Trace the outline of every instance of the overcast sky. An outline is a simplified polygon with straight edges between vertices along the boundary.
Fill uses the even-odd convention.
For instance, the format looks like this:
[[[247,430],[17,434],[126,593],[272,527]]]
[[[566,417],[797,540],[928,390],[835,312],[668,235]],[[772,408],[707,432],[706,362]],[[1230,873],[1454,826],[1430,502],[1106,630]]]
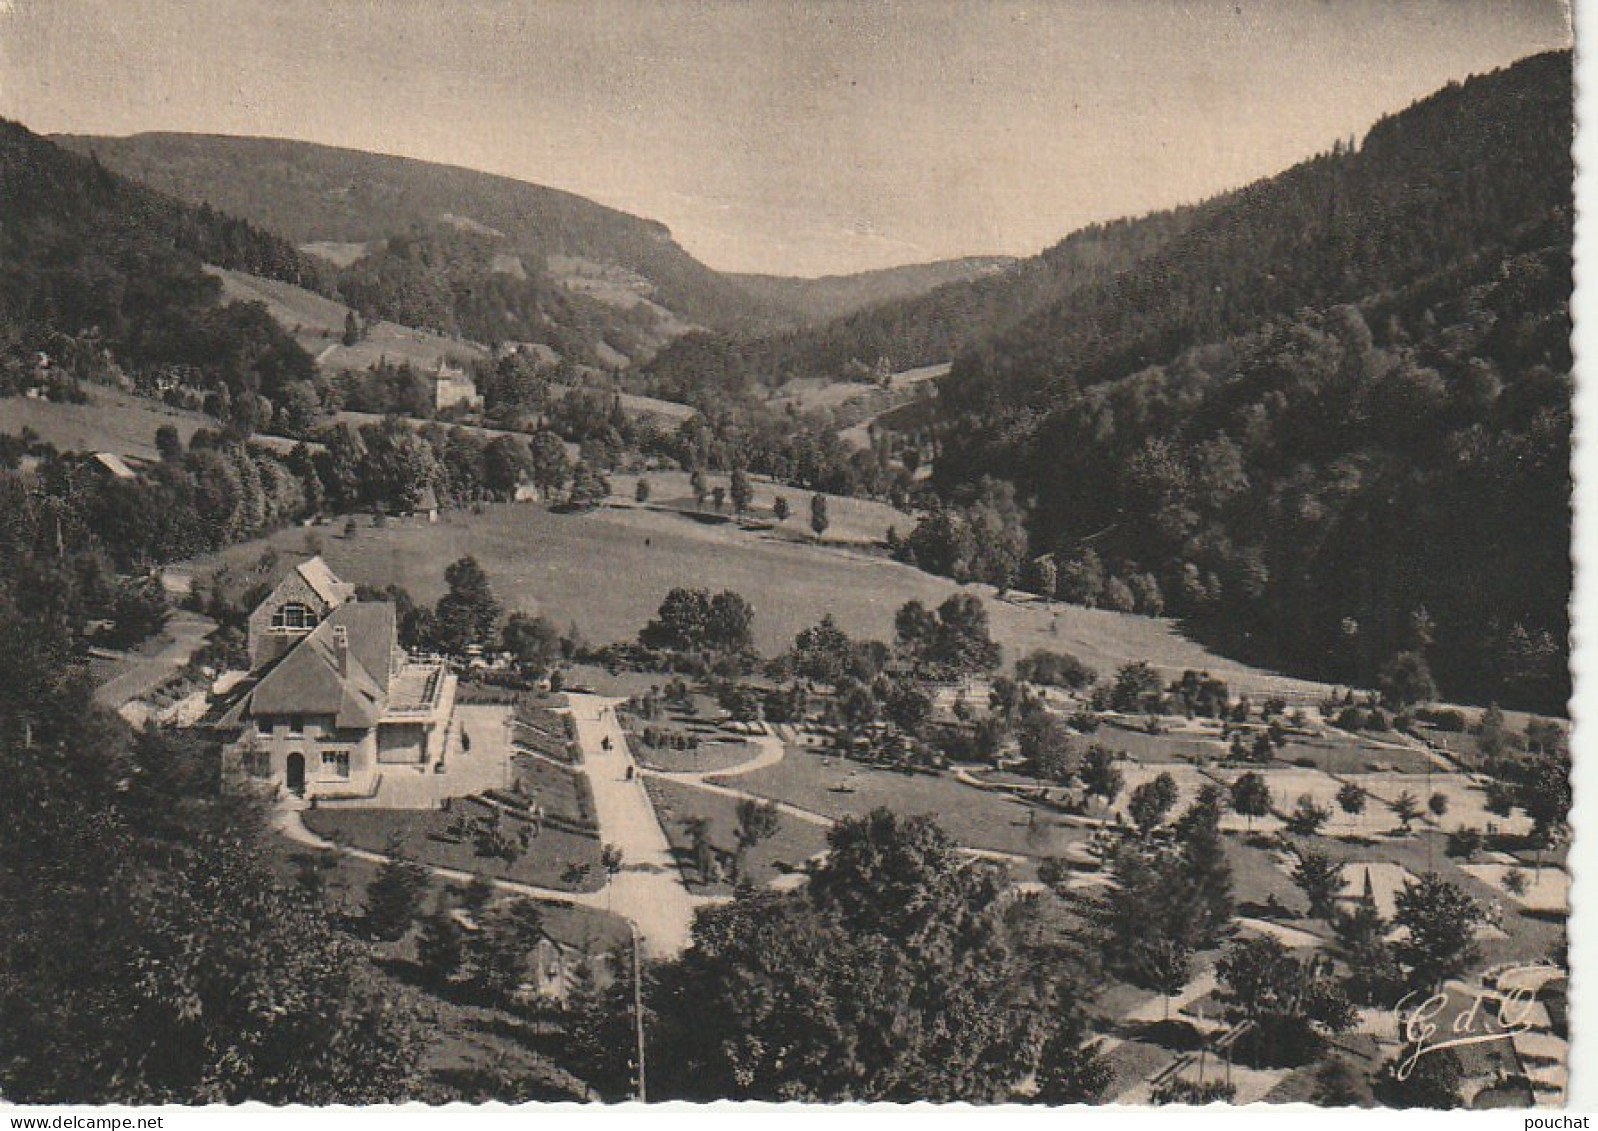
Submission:
[[[1083,224],[1197,199],[1284,168],[1446,83],[1570,41],[1564,0],[1107,0],[700,3],[622,0],[0,0],[0,112],[40,132],[126,133],[169,130],[291,137],[459,164],[560,187],[668,224],[684,247],[715,268],[794,274],[835,273],[966,254],[1035,252]]]

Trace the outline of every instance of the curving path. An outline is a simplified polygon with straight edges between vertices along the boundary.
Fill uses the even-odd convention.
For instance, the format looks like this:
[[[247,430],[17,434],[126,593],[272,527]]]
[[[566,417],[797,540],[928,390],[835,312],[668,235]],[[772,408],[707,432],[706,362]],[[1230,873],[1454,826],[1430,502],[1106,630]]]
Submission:
[[[759,752],[752,758],[724,769],[713,770],[673,771],[650,768],[640,768],[639,772],[650,776],[691,785],[702,785],[711,777],[719,778],[741,776],[778,764],[784,760],[787,745],[780,739],[771,735],[744,736],[744,741],[759,748]]]
[[[762,753],[754,758],[725,770],[680,772],[641,770],[641,774],[699,789],[734,799],[774,803],[778,811],[810,824],[829,829],[838,822],[838,818],[793,804],[709,780],[744,775],[780,762],[785,755],[785,744],[773,736],[762,736],[753,740],[762,747]],[[1025,864],[1029,859],[1022,855],[993,850],[961,846],[960,851],[969,856],[1012,864]]]
[[[191,657],[204,643],[216,625],[211,619],[180,608],[172,613],[163,631],[164,641],[159,648],[145,655],[133,657],[125,670],[96,689],[93,700],[100,705],[115,710],[152,692],[165,681],[187,665]]]

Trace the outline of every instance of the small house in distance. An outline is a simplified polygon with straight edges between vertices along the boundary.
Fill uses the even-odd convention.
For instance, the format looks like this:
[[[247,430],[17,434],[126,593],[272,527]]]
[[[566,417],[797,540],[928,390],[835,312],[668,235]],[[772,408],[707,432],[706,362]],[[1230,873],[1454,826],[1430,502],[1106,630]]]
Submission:
[[[119,454],[106,451],[97,451],[89,458],[90,466],[107,477],[123,481],[135,481],[139,476]]]
[[[422,489],[417,504],[416,513],[430,523],[437,522],[439,509],[439,502],[434,488],[429,484]]]
[[[437,771],[452,736],[456,680],[442,661],[412,659],[399,644],[395,606],[388,602],[356,602],[353,587],[337,578],[318,556],[293,569],[252,613],[249,623],[251,674],[235,691],[216,725],[224,737],[224,780],[284,788],[299,796],[371,796],[386,773],[427,773]]]
[[[472,409],[482,408],[483,401],[471,376],[462,369],[441,358],[432,375],[435,409],[441,411],[459,405]]]

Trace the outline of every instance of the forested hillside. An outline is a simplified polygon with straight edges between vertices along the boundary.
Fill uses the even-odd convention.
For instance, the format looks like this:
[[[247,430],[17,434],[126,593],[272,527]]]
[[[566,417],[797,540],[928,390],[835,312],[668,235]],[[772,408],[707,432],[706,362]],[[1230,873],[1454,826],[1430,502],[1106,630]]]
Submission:
[[[22,383],[37,379],[37,353],[48,354],[55,374],[114,382],[179,384],[212,398],[213,415],[237,422],[245,433],[269,421],[275,409],[314,374],[313,361],[256,305],[220,302],[220,285],[201,270],[202,260],[295,283],[319,285],[318,268],[281,239],[205,207],[189,206],[133,183],[91,160],[69,152],[7,121],[0,128],[0,300],[0,393],[19,391]]]
[[[503,234],[509,252],[526,257],[540,271],[550,256],[575,257],[623,267],[651,282],[659,302],[693,322],[731,329],[758,322],[765,312],[756,310],[740,288],[696,260],[675,243],[666,227],[555,189],[457,167],[288,140],[181,134],[143,134],[124,138],[63,136],[62,143],[79,151],[92,151],[106,164],[138,180],[191,201],[207,201],[228,212],[248,217],[300,244],[318,241],[373,243],[453,216]]]
[[[1029,537],[1009,559],[947,553],[930,527],[904,551],[973,574],[1022,573],[1022,555],[1051,557],[1029,572],[1073,599],[1175,613],[1253,658],[1321,676],[1369,683],[1426,660],[1446,693],[1560,710],[1566,693],[1569,515],[1572,74],[1570,54],[1558,52],[1448,88],[1375,126],[1355,150],[1342,147],[1220,201],[1152,256],[966,349],[942,384],[936,475],[942,494],[966,512],[938,519],[958,536],[1012,504],[986,477],[1013,483]]]
[[[381,318],[494,346],[511,341],[546,345],[572,363],[601,367],[649,357],[675,334],[669,318],[648,302],[621,308],[567,289],[540,270],[526,268],[523,258],[506,254],[503,238],[445,224],[419,226],[374,245],[372,250],[337,272],[337,296],[371,319]]]
[[[574,362],[607,365],[643,360],[692,325],[731,334],[763,334],[844,314],[883,299],[920,294],[948,280],[982,275],[1004,260],[960,260],[815,280],[722,274],[703,265],[676,243],[667,227],[552,188],[457,167],[282,139],[152,133],[125,137],[61,136],[60,143],[162,192],[248,218],[300,245],[316,245],[344,270],[329,291],[376,317],[466,335],[487,343],[516,340],[547,344]],[[480,245],[464,257],[462,241],[474,235]]]
[[[795,377],[866,378],[877,368],[897,371],[947,361],[974,339],[1018,321],[1033,311],[1066,300],[1080,289],[1111,278],[1163,247],[1214,205],[1209,205],[1083,228],[1041,254],[972,279],[947,282],[927,292],[882,302],[817,326],[741,339],[708,333],[688,335],[663,351],[643,372],[650,389],[661,395],[698,400],[750,385],[778,386]]]
[[[742,288],[768,303],[791,313],[804,323],[819,325],[874,306],[910,299],[947,284],[985,278],[1015,266],[1017,259],[1003,256],[981,256],[886,268],[847,275],[802,278],[757,274],[736,274],[731,276]]]

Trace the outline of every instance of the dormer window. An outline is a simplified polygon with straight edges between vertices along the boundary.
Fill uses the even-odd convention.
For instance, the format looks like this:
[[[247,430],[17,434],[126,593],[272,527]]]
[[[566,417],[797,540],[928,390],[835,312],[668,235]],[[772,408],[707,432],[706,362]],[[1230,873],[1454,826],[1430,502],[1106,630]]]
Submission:
[[[272,616],[271,628],[275,631],[305,631],[315,627],[316,619],[313,609],[300,602],[288,602],[276,609]]]

